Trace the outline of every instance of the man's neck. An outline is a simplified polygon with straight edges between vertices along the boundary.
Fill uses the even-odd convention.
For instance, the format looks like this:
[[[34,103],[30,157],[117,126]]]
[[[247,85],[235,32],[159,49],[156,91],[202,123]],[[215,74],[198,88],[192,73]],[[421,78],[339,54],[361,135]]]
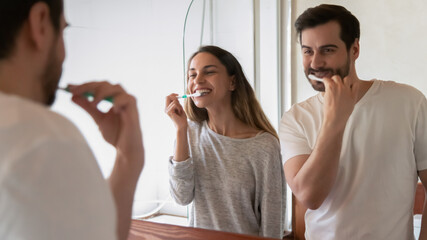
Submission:
[[[358,79],[360,78],[355,77],[355,80],[353,81],[357,81],[359,83],[359,87],[357,95],[357,102],[359,102],[359,100],[363,98],[363,97],[367,92],[372,85],[373,83],[373,81],[369,81]],[[324,96],[325,92],[321,92],[322,96]]]
[[[374,81],[371,81],[359,80],[359,89],[357,97],[357,102],[359,102],[359,100],[363,98],[372,85]]]
[[[7,94],[15,95],[31,100],[42,103],[44,100],[41,93],[42,92],[40,84],[34,79],[37,76],[31,76],[30,71],[26,71],[25,67],[21,67],[16,63],[11,60],[2,60],[0,63],[0,91]]]

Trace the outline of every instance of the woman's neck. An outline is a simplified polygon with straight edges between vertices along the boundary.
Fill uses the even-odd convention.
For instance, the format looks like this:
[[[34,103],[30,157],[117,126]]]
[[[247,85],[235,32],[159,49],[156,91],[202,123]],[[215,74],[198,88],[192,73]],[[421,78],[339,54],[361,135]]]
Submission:
[[[214,110],[212,109],[208,109],[208,113],[209,119],[207,124],[210,129],[217,133],[227,137],[236,138],[248,138],[254,136],[260,131],[244,123],[236,117],[231,107]]]

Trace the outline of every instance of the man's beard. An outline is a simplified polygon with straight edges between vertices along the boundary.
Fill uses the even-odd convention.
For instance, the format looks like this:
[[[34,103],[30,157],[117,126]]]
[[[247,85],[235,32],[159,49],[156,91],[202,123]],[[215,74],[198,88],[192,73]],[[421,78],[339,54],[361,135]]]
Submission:
[[[42,75],[42,87],[43,93],[45,96],[45,102],[44,102],[47,106],[51,106],[54,102],[56,97],[56,92],[60,78],[62,74],[62,61],[58,59],[55,49],[55,44],[51,49],[49,55],[49,57],[47,61],[46,67]]]
[[[324,83],[319,81],[315,81],[315,83],[312,83],[312,82],[308,77],[309,74],[314,74],[318,72],[322,72],[323,73],[328,72],[327,76],[332,76],[337,75],[341,77],[341,79],[342,79],[348,75],[350,70],[350,59],[349,55],[348,55],[346,64],[343,67],[335,69],[329,68],[322,68],[316,69],[308,68],[308,69],[305,73],[307,78],[309,82],[312,86],[314,90],[321,92],[325,92],[325,87]]]

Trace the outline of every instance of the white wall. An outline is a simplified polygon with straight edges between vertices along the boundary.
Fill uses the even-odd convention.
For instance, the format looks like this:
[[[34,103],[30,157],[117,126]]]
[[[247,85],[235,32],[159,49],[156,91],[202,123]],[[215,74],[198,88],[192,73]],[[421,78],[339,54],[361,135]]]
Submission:
[[[149,0],[128,0],[124,1],[108,0],[65,0],[65,9],[66,17],[71,26],[65,33],[67,56],[64,65],[64,72],[60,85],[64,86],[69,83],[81,83],[91,80],[102,80],[106,79],[123,85],[126,89],[137,97],[141,117],[146,155],[146,164],[139,182],[135,199],[134,214],[138,215],[147,212],[158,205],[152,201],[168,199],[169,195],[168,191],[158,186],[167,186],[168,175],[167,166],[168,157],[173,153],[174,131],[173,125],[164,112],[164,102],[165,96],[173,92],[182,93],[184,88],[182,62],[182,33],[184,18],[190,0],[157,1]],[[74,122],[83,133],[93,150],[104,175],[108,176],[111,170],[115,155],[114,149],[104,142],[96,126],[87,114],[71,103],[69,94],[59,92],[57,101],[52,109],[64,114]],[[187,26],[189,33],[200,31],[200,22],[194,21]],[[200,4],[195,4],[194,8],[200,7]],[[197,13],[191,16],[197,18]]]
[[[249,82],[253,85],[254,81],[254,30],[253,7],[253,2],[246,0],[213,0],[214,27],[213,30],[213,44],[223,48],[229,51],[235,56],[242,66]]]
[[[346,1],[293,0],[293,18],[292,25],[295,20],[303,11],[309,7],[313,7],[323,3],[342,5],[352,12],[359,20],[361,25],[361,37],[360,42],[361,52],[359,58],[356,62],[356,69],[361,79],[369,80],[373,78],[385,80],[392,80],[397,82],[409,84],[417,88],[427,95],[427,83],[424,71],[426,64],[427,49],[426,45],[427,39],[427,16],[424,11],[427,7],[427,1],[413,0],[403,1],[391,0],[378,0],[374,1],[370,0]],[[293,33],[293,76],[293,103],[302,101],[315,94],[314,90],[310,87],[303,73],[302,62],[300,51],[300,47],[296,40],[295,34]]]

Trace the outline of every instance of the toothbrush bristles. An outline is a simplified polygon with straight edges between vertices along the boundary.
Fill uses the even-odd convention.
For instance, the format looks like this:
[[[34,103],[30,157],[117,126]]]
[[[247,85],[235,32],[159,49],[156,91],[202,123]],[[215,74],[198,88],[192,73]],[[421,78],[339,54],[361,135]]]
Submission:
[[[312,74],[311,74],[307,76],[309,77],[307,78],[310,78],[312,80],[323,82],[323,79],[316,76]]]
[[[203,95],[203,93],[199,92],[198,92],[191,94],[187,95],[187,97],[198,97]]]

